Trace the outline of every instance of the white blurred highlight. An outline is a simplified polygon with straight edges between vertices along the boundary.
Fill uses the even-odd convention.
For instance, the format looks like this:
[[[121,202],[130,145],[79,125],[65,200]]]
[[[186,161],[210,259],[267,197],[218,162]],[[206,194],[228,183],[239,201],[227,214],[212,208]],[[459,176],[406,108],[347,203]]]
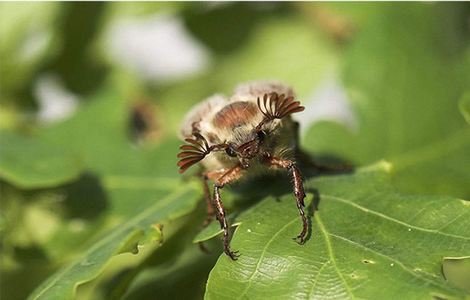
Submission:
[[[311,96],[305,99],[302,99],[302,103],[305,107],[305,110],[301,114],[296,114],[295,118],[299,121],[302,134],[306,132],[314,123],[321,121],[333,121],[344,125],[348,128],[354,131],[358,131],[358,124],[357,119],[351,106],[343,86],[337,79],[328,79],[315,89]]]
[[[37,117],[40,122],[47,123],[51,123],[66,119],[72,115],[77,110],[78,102],[78,97],[67,90],[57,76],[49,74],[45,75],[42,75],[37,81],[34,88],[34,94],[40,105]]]
[[[181,19],[170,15],[154,15],[145,19],[118,21],[112,26],[107,43],[108,49],[111,55],[118,63],[131,70],[141,77],[148,80],[169,81],[183,78],[200,72],[207,68],[209,64],[209,51],[200,43],[187,32]]]

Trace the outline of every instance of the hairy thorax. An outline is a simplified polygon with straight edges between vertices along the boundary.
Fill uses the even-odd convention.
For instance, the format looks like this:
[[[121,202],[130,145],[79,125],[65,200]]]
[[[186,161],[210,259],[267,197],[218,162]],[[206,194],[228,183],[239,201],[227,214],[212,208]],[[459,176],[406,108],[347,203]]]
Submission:
[[[225,143],[234,147],[238,147],[242,145],[246,148],[258,146],[255,156],[245,160],[252,174],[267,170],[262,167],[262,160],[268,155],[289,159],[293,159],[294,151],[297,146],[296,136],[297,132],[296,125],[289,116],[282,119],[276,119],[264,125],[260,128],[266,135],[265,139],[258,145],[252,145],[248,143],[256,138],[255,128],[263,121],[264,116],[257,103],[258,99],[268,92],[274,91],[286,93],[286,97],[294,95],[289,87],[272,84],[261,85],[242,85],[237,88],[233,96],[227,98],[222,95],[216,95],[209,98],[195,107],[190,112],[182,125],[181,132],[183,138],[190,138],[195,131],[201,134],[212,145]],[[228,169],[239,163],[239,158],[229,156],[223,151],[209,153],[200,163],[205,170],[211,170]]]

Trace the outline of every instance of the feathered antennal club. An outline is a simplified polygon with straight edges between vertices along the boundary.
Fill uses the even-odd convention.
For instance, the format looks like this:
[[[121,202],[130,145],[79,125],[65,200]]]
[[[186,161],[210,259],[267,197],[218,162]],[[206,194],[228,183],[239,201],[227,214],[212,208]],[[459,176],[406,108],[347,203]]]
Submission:
[[[176,156],[180,159],[177,164],[180,168],[179,169],[179,173],[182,173],[191,166],[202,160],[207,155],[211,152],[211,148],[208,144],[207,140],[203,136],[198,133],[193,134],[197,139],[189,138],[184,139],[188,144],[181,145],[178,149],[183,150]]]
[[[270,121],[276,119],[281,119],[289,115],[294,113],[303,111],[306,107],[301,106],[299,101],[294,101],[294,97],[292,96],[287,97],[283,94],[279,95],[275,92],[268,94],[264,94],[262,101],[258,96],[257,101],[257,105],[264,117],[264,122]]]
[[[178,149],[183,150],[176,156],[180,159],[177,164],[180,168],[179,169],[179,173],[183,173],[187,169],[193,165],[204,159],[207,155],[213,151],[221,150],[225,149],[229,146],[224,143],[210,146],[205,138],[199,133],[193,133],[196,139],[190,138],[186,138],[185,140],[188,144],[181,145]]]

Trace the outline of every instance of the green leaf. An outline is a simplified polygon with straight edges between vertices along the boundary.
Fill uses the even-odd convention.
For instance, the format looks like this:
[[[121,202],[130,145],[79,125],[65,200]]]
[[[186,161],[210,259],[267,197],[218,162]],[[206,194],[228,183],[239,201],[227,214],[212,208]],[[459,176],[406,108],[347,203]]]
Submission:
[[[381,5],[376,15],[357,34],[355,41],[346,51],[343,80],[358,120],[358,128],[345,128],[333,123],[324,123],[313,126],[306,137],[304,145],[314,153],[333,154],[352,161],[358,165],[366,165],[380,159],[386,159],[394,165],[394,184],[402,191],[421,194],[444,194],[465,197],[470,196],[470,174],[467,170],[470,163],[470,129],[458,109],[458,101],[466,91],[470,76],[468,54],[468,44],[461,42],[465,39],[460,34],[464,17],[460,4],[428,6],[420,3],[409,6],[393,5]]]
[[[217,241],[213,241],[215,245],[208,243],[204,244],[207,248],[213,250],[208,253],[203,251],[196,245],[190,243],[191,240],[200,229],[201,222],[204,218],[206,213],[202,206],[197,212],[186,218],[186,224],[181,228],[168,240],[162,245],[162,247],[138,267],[140,271],[135,279],[132,283],[123,299],[154,299],[157,294],[159,298],[166,299],[202,299],[205,291],[205,284],[209,273],[216,261],[219,255],[219,251],[213,251],[216,247],[221,245]],[[176,287],[186,287],[184,288],[174,288]]]
[[[196,235],[193,240],[193,243],[198,243],[206,241],[211,239],[215,237],[219,234],[223,232],[223,230],[219,228],[221,227],[217,221],[213,221],[205,228]],[[231,227],[236,227],[241,224],[239,222],[230,223]]]
[[[65,151],[62,147],[53,145],[42,141],[39,138],[22,136],[7,132],[0,132],[0,157],[1,161],[0,168],[0,178],[1,178],[21,188],[27,189],[49,187],[58,185],[76,179],[82,171],[80,160],[72,154]]]
[[[185,214],[193,209],[197,199],[193,196],[195,188],[191,185],[186,185],[179,189],[167,194],[167,196],[160,199],[137,215],[129,219],[106,234],[100,240],[95,243],[80,257],[51,277],[35,290],[29,299],[72,299],[76,288],[80,284],[95,278],[103,269],[108,261],[115,255],[125,252],[130,252],[137,253],[137,247],[140,241],[145,240],[149,231],[154,231],[152,225],[176,218]]]
[[[127,176],[131,183],[133,177],[140,177],[150,178],[155,176],[159,177],[178,178],[179,175],[175,166],[177,161],[175,152],[179,143],[175,137],[162,142],[153,148],[144,148],[133,145],[129,136],[132,99],[129,99],[122,94],[112,85],[108,85],[93,96],[87,102],[74,117],[56,126],[42,129],[39,134],[39,138],[53,145],[62,145],[65,150],[78,156],[82,159],[86,168],[99,176],[118,176],[124,180]]]
[[[311,179],[306,182],[306,190],[314,194],[318,209],[311,219],[311,237],[301,246],[291,239],[301,230],[301,224],[292,194],[284,196],[277,201],[270,196],[242,215],[231,244],[234,250],[239,250],[241,255],[237,261],[232,261],[225,255],[221,256],[209,277],[206,294],[206,299],[251,299],[372,298],[378,296],[393,299],[398,294],[407,299],[446,298],[463,298],[465,293],[448,285],[442,275],[441,270],[443,256],[468,256],[470,249],[470,206],[467,201],[446,197],[409,196],[397,193],[390,183],[389,172],[392,167],[389,163],[382,163],[358,170],[355,174]],[[311,195],[306,204],[311,208]]]

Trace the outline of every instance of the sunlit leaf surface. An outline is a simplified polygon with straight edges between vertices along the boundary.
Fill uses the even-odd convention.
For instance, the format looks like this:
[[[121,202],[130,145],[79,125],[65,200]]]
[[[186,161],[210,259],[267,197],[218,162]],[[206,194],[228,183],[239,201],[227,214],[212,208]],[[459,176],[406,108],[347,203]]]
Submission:
[[[409,299],[423,299],[438,296],[446,299],[450,297],[463,297],[464,293],[449,286],[441,273],[443,256],[466,255],[470,248],[470,206],[466,201],[445,197],[408,196],[398,193],[391,187],[388,172],[391,165],[384,162],[358,171],[352,175],[319,178],[309,180],[306,187],[311,191],[319,191],[314,201],[319,208],[311,219],[311,236],[303,246],[292,240],[298,233],[301,225],[292,194],[277,199],[269,197],[241,215],[232,243],[233,249],[239,250],[241,255],[236,262],[222,255],[210,275],[206,292],[206,299],[290,299],[373,298],[379,294],[388,299],[398,294]],[[308,204],[312,209],[312,197],[310,193]]]
[[[33,137],[26,137],[5,132],[0,133],[0,156],[1,160],[0,169],[0,177],[19,187],[27,189],[56,186],[77,178],[82,170],[81,163],[78,157],[67,152],[63,147],[51,145]]]

